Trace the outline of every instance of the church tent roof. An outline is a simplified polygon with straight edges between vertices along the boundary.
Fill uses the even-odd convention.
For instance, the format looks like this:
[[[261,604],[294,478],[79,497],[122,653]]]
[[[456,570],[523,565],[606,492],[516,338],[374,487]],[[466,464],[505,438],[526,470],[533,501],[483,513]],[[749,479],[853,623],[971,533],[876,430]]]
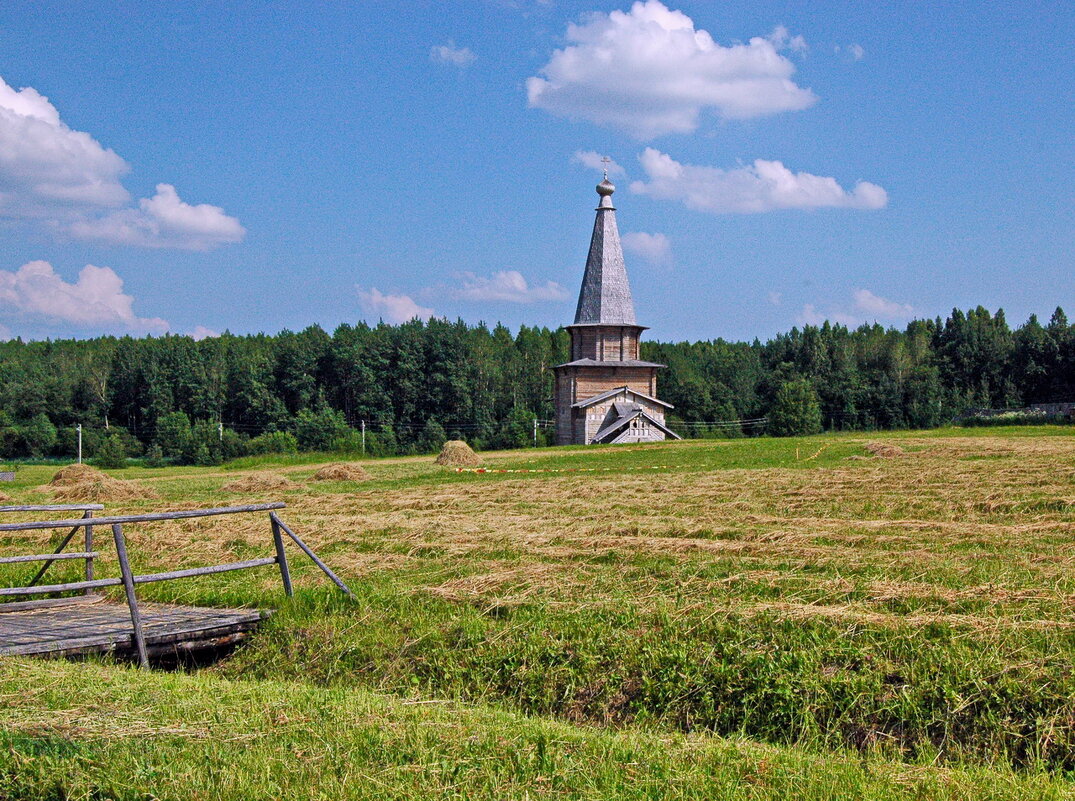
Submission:
[[[631,292],[628,280],[611,196],[616,189],[606,176],[596,188],[601,198],[598,208],[574,322],[575,325],[637,325]]]

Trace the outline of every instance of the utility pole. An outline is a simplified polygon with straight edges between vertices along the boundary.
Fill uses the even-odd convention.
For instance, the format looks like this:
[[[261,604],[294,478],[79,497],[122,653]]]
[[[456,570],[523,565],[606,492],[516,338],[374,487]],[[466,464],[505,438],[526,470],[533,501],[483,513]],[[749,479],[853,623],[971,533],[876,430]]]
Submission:
[[[536,416],[533,421],[533,439],[534,447],[537,447],[538,441],[538,421]]]
[[[82,427],[81,423],[76,425],[78,436],[78,463],[81,464],[82,462]]]
[[[362,454],[365,455],[366,453],[366,422],[363,418],[361,421],[361,444]]]
[[[222,421],[218,423],[218,438],[221,443],[223,439],[223,425]]]

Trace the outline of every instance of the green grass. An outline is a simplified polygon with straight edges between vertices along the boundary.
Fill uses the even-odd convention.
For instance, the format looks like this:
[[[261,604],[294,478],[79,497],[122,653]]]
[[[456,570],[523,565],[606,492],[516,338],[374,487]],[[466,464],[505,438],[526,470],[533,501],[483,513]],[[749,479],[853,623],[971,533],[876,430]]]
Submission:
[[[948,769],[864,760],[859,756],[773,748],[745,740],[595,729],[522,716],[498,709],[423,697],[399,698],[350,689],[323,689],[296,682],[231,682],[207,675],[147,674],[120,667],[9,660],[0,665],[0,692],[6,703],[0,738],[0,796],[12,799],[206,799],[305,798],[328,799],[761,799],[922,798],[955,799],[1059,799],[1067,796],[1067,784],[1046,775],[974,768]]]
[[[287,500],[284,517],[354,587],[356,600],[343,599],[296,551],[292,557],[298,595],[285,603],[273,569],[140,587],[145,599],[278,608],[268,625],[232,658],[194,675],[141,674],[110,664],[0,662],[0,697],[10,713],[0,725],[0,797],[243,798],[282,794],[299,797],[570,798],[974,798],[1075,797],[1069,775],[1075,768],[1075,580],[1069,552],[1075,516],[1075,446],[1070,427],[1011,428],[770,439],[691,441],[660,446],[528,450],[485,455],[487,469],[547,471],[458,473],[434,466],[429,457],[368,461],[372,481],[310,483],[318,461],[287,459],[208,468],[126,469],[115,474],[154,487],[161,500],[127,503],[125,509]],[[127,536],[136,569],[147,571],[270,555],[267,521],[252,517],[132,527]],[[221,484],[252,468],[286,474],[299,488],[263,495],[222,494]],[[10,492],[20,501],[50,497],[41,487],[55,468],[24,467]],[[40,548],[47,534],[0,535],[3,554]],[[866,442],[898,444],[909,456],[866,459]],[[78,577],[78,564],[53,567],[56,579]],[[12,566],[3,566],[0,582],[26,578]]]

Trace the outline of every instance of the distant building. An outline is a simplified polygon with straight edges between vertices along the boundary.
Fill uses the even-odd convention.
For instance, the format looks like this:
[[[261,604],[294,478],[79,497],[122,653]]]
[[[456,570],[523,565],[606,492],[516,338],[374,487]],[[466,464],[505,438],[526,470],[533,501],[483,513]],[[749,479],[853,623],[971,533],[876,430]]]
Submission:
[[[567,327],[571,338],[571,361],[556,367],[556,427],[558,444],[586,444],[643,442],[680,438],[665,425],[665,412],[673,407],[656,397],[656,373],[665,365],[639,360],[640,333],[647,328],[637,324],[611,197],[615,189],[606,174],[597,189],[600,199],[574,322]]]

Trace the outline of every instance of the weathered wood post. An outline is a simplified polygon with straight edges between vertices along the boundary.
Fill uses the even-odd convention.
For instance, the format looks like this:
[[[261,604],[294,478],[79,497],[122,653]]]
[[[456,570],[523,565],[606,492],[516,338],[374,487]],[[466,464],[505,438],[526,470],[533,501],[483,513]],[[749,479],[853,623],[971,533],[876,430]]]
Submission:
[[[93,526],[89,524],[85,525],[84,550],[87,554],[85,565],[85,578],[87,582],[93,580],[94,574],[93,539]],[[85,510],[83,517],[87,519],[92,518],[93,514],[92,510]],[[93,595],[93,588],[87,588],[84,592],[85,595]]]
[[[124,587],[132,621],[133,631],[133,640],[139,656],[139,664],[141,668],[149,668],[149,663],[133,577],[129,562],[121,524],[112,524],[112,529]]]
[[[293,597],[293,591],[284,544],[279,522],[274,514],[270,513],[270,518],[276,553],[276,560],[279,567],[285,592],[288,597]]]
[[[331,580],[346,594],[353,597],[353,593],[349,588],[286,524],[274,512],[270,512],[270,516],[275,524],[292,539],[295,543],[328,577]]]

